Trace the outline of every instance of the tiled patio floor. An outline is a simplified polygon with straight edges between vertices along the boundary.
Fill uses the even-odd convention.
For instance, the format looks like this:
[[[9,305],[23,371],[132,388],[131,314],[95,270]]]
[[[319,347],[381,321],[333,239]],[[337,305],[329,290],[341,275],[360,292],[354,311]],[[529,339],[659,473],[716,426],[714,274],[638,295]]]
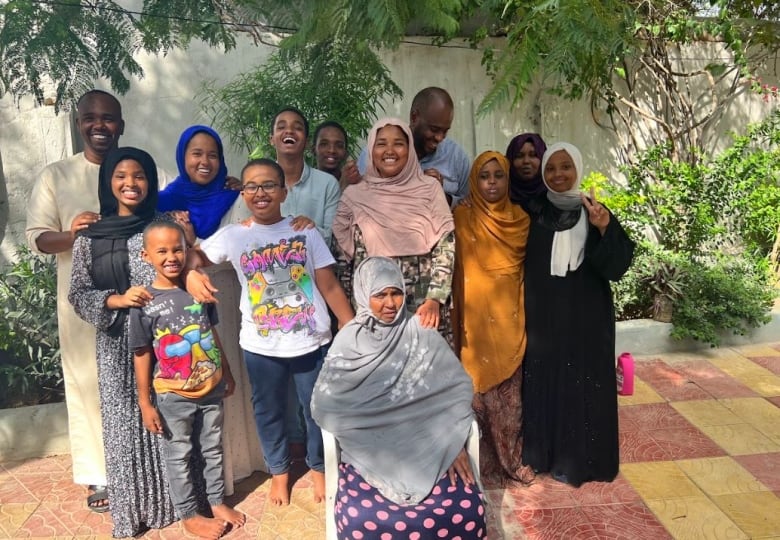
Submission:
[[[780,539],[780,344],[714,349],[702,352],[637,358],[635,396],[620,398],[621,474],[613,483],[594,483],[575,489],[542,476],[529,488],[487,489],[490,539],[677,539]],[[85,490],[70,483],[69,455],[0,464],[0,538],[110,539],[110,514],[95,514],[84,507]],[[269,485],[267,475],[257,474],[239,484],[231,502],[248,515],[247,526],[225,537],[234,540],[248,538],[302,540],[324,538],[323,507],[313,502],[311,482],[305,475],[296,482],[290,507],[278,508],[265,503]],[[187,538],[177,523],[165,530],[148,532],[143,538]]]

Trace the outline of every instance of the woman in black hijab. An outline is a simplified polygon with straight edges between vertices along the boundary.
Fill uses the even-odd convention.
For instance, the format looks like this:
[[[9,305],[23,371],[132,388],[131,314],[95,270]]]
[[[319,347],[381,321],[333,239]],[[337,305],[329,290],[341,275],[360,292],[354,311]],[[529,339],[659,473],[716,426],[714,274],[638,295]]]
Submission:
[[[69,299],[79,316],[97,328],[97,348],[98,378],[108,485],[108,497],[114,526],[113,537],[135,536],[147,528],[162,528],[174,521],[174,514],[168,491],[159,439],[144,428],[137,401],[133,353],[128,346],[128,312],[130,307],[143,307],[152,297],[146,288],[156,276],[153,267],[141,259],[143,229],[152,221],[165,218],[156,212],[158,181],[156,165],[150,155],[142,150],[126,147],[110,151],[100,168],[99,179],[100,220],[91,225],[76,238],[73,250],[73,266]]]

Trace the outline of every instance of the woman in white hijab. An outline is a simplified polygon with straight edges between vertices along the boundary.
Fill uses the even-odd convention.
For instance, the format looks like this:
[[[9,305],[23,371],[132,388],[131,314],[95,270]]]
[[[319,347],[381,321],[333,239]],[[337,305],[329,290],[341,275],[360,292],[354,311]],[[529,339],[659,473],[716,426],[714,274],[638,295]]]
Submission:
[[[591,194],[587,197],[579,190],[583,175],[582,157],[576,147],[567,143],[557,143],[548,147],[542,159],[542,175],[549,192],[532,200],[528,206],[531,222],[527,247],[525,272],[527,349],[523,365],[523,462],[541,473],[550,472],[555,479],[578,486],[587,481],[612,481],[617,474],[619,462],[617,400],[614,348],[615,338],[614,309],[609,281],[618,281],[631,265],[634,245],[613,215]]]
[[[335,510],[339,538],[375,538],[396,537],[424,539],[447,538],[477,539],[486,536],[484,507],[465,448],[473,417],[471,380],[446,342],[435,329],[423,327],[418,317],[405,309],[404,279],[397,263],[387,257],[368,257],[357,267],[354,278],[354,296],[358,308],[356,317],[337,334],[325,360],[312,396],[312,413],[316,422],[335,436],[342,450]]]

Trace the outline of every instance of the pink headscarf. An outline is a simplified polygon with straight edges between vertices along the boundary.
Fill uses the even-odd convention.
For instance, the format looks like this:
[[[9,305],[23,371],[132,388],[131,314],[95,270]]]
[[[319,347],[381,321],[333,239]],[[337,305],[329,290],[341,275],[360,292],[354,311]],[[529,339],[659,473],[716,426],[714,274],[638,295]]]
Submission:
[[[356,227],[359,227],[369,256],[395,257],[428,254],[442,237],[454,230],[454,222],[441,185],[433,178],[423,174],[414,147],[411,130],[405,122],[396,118],[383,118],[376,122],[369,133],[366,173],[362,182],[347,187],[342,195],[333,225],[333,234],[345,255],[350,259],[354,256],[355,248],[354,240]],[[379,129],[389,125],[399,126],[405,134],[409,143],[408,160],[401,172],[393,177],[381,178],[373,161],[372,153]]]

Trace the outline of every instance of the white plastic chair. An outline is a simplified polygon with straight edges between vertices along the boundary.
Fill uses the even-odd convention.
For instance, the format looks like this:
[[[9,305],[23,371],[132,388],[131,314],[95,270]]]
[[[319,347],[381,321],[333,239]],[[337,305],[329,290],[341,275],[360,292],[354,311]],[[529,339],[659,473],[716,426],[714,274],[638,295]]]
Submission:
[[[337,533],[335,515],[335,503],[338,486],[340,455],[340,448],[338,442],[330,432],[321,428],[324,448],[325,474],[325,512],[326,540],[337,540]],[[474,418],[466,446],[466,450],[470,458],[472,468],[478,488],[483,491],[480,479],[479,466],[479,428],[476,420]]]

